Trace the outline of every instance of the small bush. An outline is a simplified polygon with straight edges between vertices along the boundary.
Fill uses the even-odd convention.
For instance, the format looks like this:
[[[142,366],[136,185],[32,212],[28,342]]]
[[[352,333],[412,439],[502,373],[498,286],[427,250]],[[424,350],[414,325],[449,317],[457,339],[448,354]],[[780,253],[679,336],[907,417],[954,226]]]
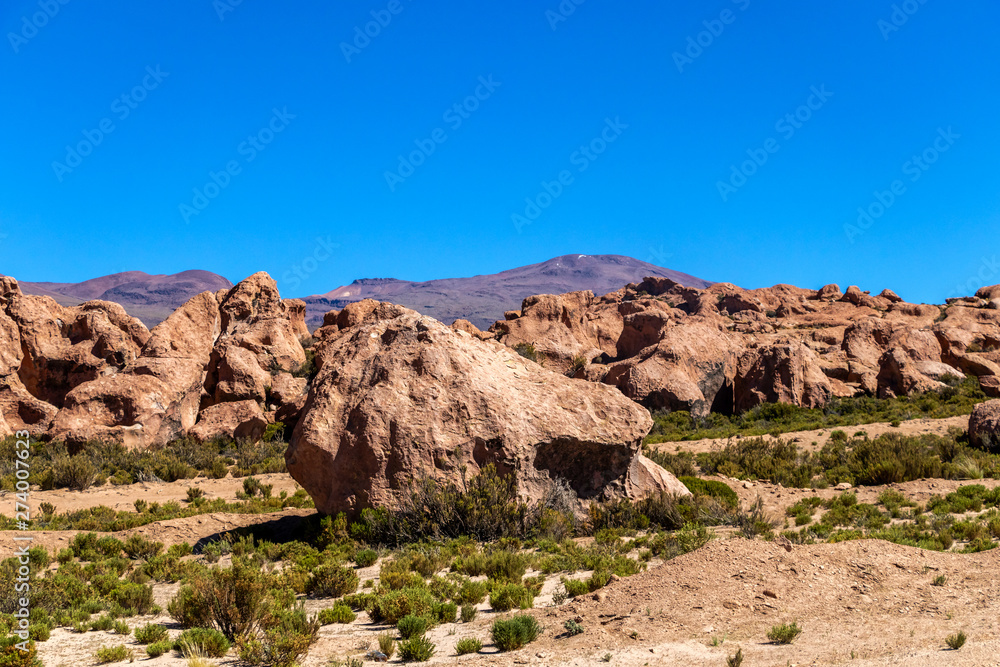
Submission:
[[[359,582],[359,577],[353,569],[333,564],[318,566],[308,584],[308,593],[318,597],[339,597],[356,592]]]
[[[480,640],[473,638],[462,638],[457,643],[455,649],[457,655],[464,655],[474,653],[478,653],[482,648],[482,643]]]
[[[15,645],[22,641],[19,637],[12,635],[13,636],[0,637],[0,667],[42,667],[42,663],[37,657],[37,649],[34,641],[28,641],[28,651],[23,651]]]
[[[494,622],[490,631],[493,642],[500,651],[510,651],[522,648],[537,638],[542,630],[534,617],[527,615],[518,615],[508,619],[499,619]]]
[[[465,580],[461,585],[459,591],[457,601],[466,604],[479,604],[485,600],[489,592],[486,583],[481,581]]]
[[[946,638],[946,645],[953,650],[958,650],[966,643],[967,637],[963,630],[958,632],[958,633],[951,635]]]
[[[351,623],[356,619],[356,615],[348,605],[342,603],[329,608],[321,610],[318,615],[318,619],[321,625],[340,624],[347,624]]]
[[[946,585],[947,581],[947,577],[944,575],[936,576],[932,582],[932,586],[942,587]]]
[[[412,588],[405,588],[399,590],[387,592],[377,597],[369,612],[374,622],[395,625],[405,616],[412,614],[413,615],[425,616],[429,614],[435,602],[432,596],[426,589]]]
[[[454,623],[458,614],[458,606],[452,602],[444,602],[435,604],[432,608],[432,617],[439,623]]]
[[[358,566],[362,568],[370,567],[376,563],[378,559],[378,555],[376,551],[371,549],[364,549],[357,552],[355,556],[355,560]]]
[[[125,661],[130,655],[128,650],[123,644],[115,647],[101,647],[96,652],[96,660],[98,664],[102,664]]]
[[[162,641],[168,638],[168,634],[167,629],[162,625],[154,623],[150,623],[143,626],[135,628],[134,633],[137,642],[141,644],[150,644]]]
[[[395,652],[396,648],[396,641],[391,632],[383,632],[378,635],[377,639],[380,652],[386,655],[387,659],[391,659]]]
[[[172,650],[174,642],[167,640],[161,640],[148,644],[145,651],[150,658],[156,658]]]
[[[420,635],[399,643],[399,652],[400,656],[404,662],[424,662],[430,659],[433,655],[436,648],[435,644],[431,643],[424,635]]]
[[[108,597],[127,613],[123,615],[143,615],[151,612],[156,606],[153,601],[153,592],[151,587],[145,585],[122,581],[115,589],[111,591]]]
[[[397,624],[397,629],[401,637],[405,640],[424,634],[428,626],[428,618],[411,614],[401,618]]]
[[[184,657],[195,656],[204,656],[216,658],[224,657],[231,647],[229,639],[222,633],[217,630],[208,628],[191,628],[183,632],[176,640],[175,647]]]
[[[469,604],[465,604],[461,606],[460,616],[462,623],[468,623],[472,621],[476,618],[477,612],[477,608],[473,605]]]
[[[727,657],[727,667],[742,667],[743,659],[742,649],[738,648],[737,652],[732,656]]]
[[[514,348],[515,352],[521,356],[534,362],[538,362],[539,357],[534,344],[522,342],[515,345]]]
[[[584,627],[578,622],[572,619],[570,619],[565,622],[564,627],[568,635],[574,636],[584,633]]]
[[[490,596],[490,605],[493,610],[502,612],[511,610],[516,608],[525,609],[532,608],[534,601],[534,596],[531,590],[520,584],[502,584],[495,586]]]
[[[152,542],[143,538],[141,535],[135,534],[128,537],[122,547],[128,557],[134,560],[148,560],[159,554],[163,548],[163,544],[158,542]]]
[[[790,644],[801,634],[802,630],[794,621],[792,624],[784,624],[773,626],[767,635],[768,639],[777,644]]]

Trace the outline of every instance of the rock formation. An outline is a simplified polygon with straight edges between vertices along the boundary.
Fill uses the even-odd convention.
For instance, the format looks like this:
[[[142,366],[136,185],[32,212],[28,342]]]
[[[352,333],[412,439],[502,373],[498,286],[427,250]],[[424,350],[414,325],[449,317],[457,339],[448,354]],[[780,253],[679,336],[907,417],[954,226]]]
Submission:
[[[400,306],[362,302],[345,307],[334,326],[318,330],[320,367],[286,455],[289,472],[309,491],[321,512],[357,512],[366,507],[390,505],[416,479],[424,477],[457,481],[491,463],[503,474],[514,474],[519,492],[528,499],[540,499],[563,479],[583,501],[601,498],[638,496],[659,489],[685,494],[686,489],[670,475],[642,457],[639,444],[652,425],[649,414],[612,387],[570,379],[547,370],[494,341],[485,342]]]

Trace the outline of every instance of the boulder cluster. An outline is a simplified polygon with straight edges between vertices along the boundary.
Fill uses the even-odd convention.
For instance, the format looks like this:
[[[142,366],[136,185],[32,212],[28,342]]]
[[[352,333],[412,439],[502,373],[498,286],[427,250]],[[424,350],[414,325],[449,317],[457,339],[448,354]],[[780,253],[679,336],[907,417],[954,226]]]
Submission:
[[[818,408],[836,397],[860,395],[895,396],[932,389],[968,375],[976,376],[987,394],[1000,397],[1000,285],[940,306],[909,304],[888,289],[877,295],[831,285],[817,291],[784,286],[748,291],[727,283],[691,289],[665,278],[650,278],[597,298],[590,292],[532,296],[484,333],[463,319],[449,326],[401,306],[364,300],[326,314],[321,327],[309,335],[303,301],[281,298],[272,278],[259,272],[231,288],[197,294],[150,331],[118,304],[97,300],[66,308],[47,296],[23,295],[15,279],[0,277],[0,436],[18,430],[81,447],[94,440],[113,440],[130,447],[159,447],[181,437],[260,439],[268,424],[280,422],[293,429],[286,457],[289,471],[326,513],[392,505],[419,478],[460,484],[488,465],[512,476],[524,499],[569,498],[579,510],[592,500],[641,497],[652,492],[688,493],[683,484],[641,454],[641,441],[653,425],[648,409],[688,410],[694,415],[740,412],[770,401]],[[995,447],[1000,400],[973,415],[976,441]]]
[[[814,291],[785,285],[749,291],[724,282],[702,289],[688,288],[667,279],[650,278],[599,298],[587,291],[525,298],[521,310],[509,312],[487,332],[509,347],[530,346],[548,368],[598,383],[613,385],[632,400],[652,409],[685,410],[702,417],[711,411],[738,413],[771,401],[818,408],[835,398],[862,395],[893,397],[942,387],[948,380],[976,376],[987,395],[1000,396],[1000,312],[993,294],[1000,294],[1000,286],[983,289],[974,297],[949,300],[946,306],[910,304],[888,289],[874,297],[852,285],[845,293],[835,284]]]

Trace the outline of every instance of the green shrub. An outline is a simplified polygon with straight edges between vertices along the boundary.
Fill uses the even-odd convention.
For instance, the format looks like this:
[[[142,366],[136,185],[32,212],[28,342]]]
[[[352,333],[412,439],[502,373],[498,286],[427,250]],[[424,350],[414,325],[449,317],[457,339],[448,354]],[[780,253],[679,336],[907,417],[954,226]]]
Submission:
[[[470,604],[463,604],[461,608],[460,616],[463,623],[468,623],[472,621],[476,618],[477,613],[477,609],[474,605]]]
[[[232,646],[228,638],[222,633],[215,629],[198,627],[185,630],[176,639],[174,648],[186,657],[192,656],[206,656],[216,658],[223,658]]]
[[[131,630],[129,626],[125,621],[121,620],[116,620],[113,624],[112,629],[116,634],[127,635],[131,633]]]
[[[517,615],[508,619],[499,619],[494,622],[490,631],[493,642],[499,650],[504,652],[520,649],[536,639],[542,630],[534,617],[527,615]]]
[[[29,651],[22,651],[17,646],[22,640],[14,635],[4,637],[0,637],[0,667],[42,667],[42,662],[37,656],[37,649],[34,641],[29,641],[27,647]]]
[[[143,644],[150,644],[162,641],[168,638],[168,634],[167,629],[162,625],[154,623],[149,623],[134,629],[134,635],[138,643]]]
[[[493,610],[502,612],[511,610],[516,608],[527,609],[533,607],[534,597],[534,593],[523,585],[507,583],[495,586],[490,596],[490,605]]]
[[[482,648],[482,642],[478,639],[466,637],[459,640],[456,644],[456,655],[464,655],[474,653],[478,653]]]
[[[375,550],[369,549],[362,549],[357,552],[355,556],[355,560],[358,566],[364,568],[374,565],[378,559],[378,554]]]
[[[390,632],[383,632],[378,635],[377,639],[380,652],[386,655],[387,659],[391,659],[395,652],[396,648],[396,640]]]
[[[521,356],[537,363],[539,358],[538,353],[534,345],[530,343],[523,342],[515,345],[513,349]]]
[[[404,662],[424,662],[430,659],[433,655],[436,648],[435,644],[431,643],[424,635],[419,635],[399,643],[399,652],[400,656]]]
[[[459,589],[457,600],[465,604],[478,604],[484,601],[488,593],[488,588],[486,582],[469,580],[464,580]]]
[[[210,625],[212,621],[212,610],[208,600],[196,592],[195,588],[190,585],[183,585],[167,607],[168,614],[184,628],[190,628]]]
[[[569,636],[575,636],[584,633],[584,627],[579,623],[572,619],[570,619],[565,622],[564,627],[566,631]]]
[[[77,454],[72,456],[60,455],[53,458],[51,465],[53,488],[66,488],[83,491],[89,488],[94,482],[98,473],[97,469],[85,454]]]
[[[429,614],[435,601],[432,596],[426,589],[412,588],[407,588],[384,593],[378,597],[369,612],[374,622],[390,625],[395,625],[405,616],[410,615],[425,616]]]
[[[358,610],[371,611],[377,600],[377,596],[372,593],[358,593],[344,596],[343,601],[346,604],[353,610]]]
[[[432,616],[438,623],[455,623],[458,612],[458,606],[452,602],[443,602],[435,604],[432,608]]]
[[[348,605],[341,603],[329,608],[321,610],[318,615],[318,619],[321,625],[340,624],[347,624],[351,623],[356,619],[356,615]]]
[[[265,665],[273,667],[291,667],[308,651],[309,647],[316,639],[319,628],[319,621],[314,617],[308,617],[301,605],[291,609],[286,609],[271,615],[268,619],[267,629],[258,634],[249,634],[241,636],[237,643],[240,661],[252,666]]]
[[[425,633],[429,623],[427,617],[410,614],[400,619],[397,624],[397,629],[403,639],[408,639]]]
[[[314,572],[308,584],[308,593],[318,597],[339,597],[353,593],[358,589],[359,577],[353,569],[333,564],[319,566]]]
[[[156,607],[153,601],[153,592],[151,587],[140,584],[122,581],[109,595],[109,599],[116,604],[128,615],[144,615],[152,612]]]
[[[168,640],[160,640],[147,645],[146,650],[147,655],[151,658],[159,657],[172,650],[175,642]]]
[[[723,482],[703,479],[691,476],[683,476],[678,478],[688,489],[692,494],[710,497],[734,509],[739,508],[739,500],[735,491]]]
[[[113,627],[114,621],[110,616],[102,615],[90,623],[91,630],[98,631],[109,631]]]
[[[967,637],[963,630],[958,632],[958,633],[951,635],[946,638],[946,645],[952,650],[958,650],[966,643]]]
[[[277,584],[275,575],[264,573],[256,565],[238,560],[234,560],[233,566],[227,569],[215,568],[192,580],[188,603],[190,616],[195,616],[206,608],[215,626],[230,640],[250,634],[259,627],[268,614],[267,600],[270,586]]]
[[[96,652],[96,660],[98,664],[102,664],[125,661],[130,654],[127,648],[123,645],[112,647],[101,647]]]
[[[163,548],[163,544],[158,542],[152,542],[137,534],[133,534],[127,538],[122,547],[128,557],[134,560],[148,560],[160,553]]]
[[[767,635],[768,639],[777,644],[790,644],[801,634],[802,630],[794,621],[792,624],[774,625]]]

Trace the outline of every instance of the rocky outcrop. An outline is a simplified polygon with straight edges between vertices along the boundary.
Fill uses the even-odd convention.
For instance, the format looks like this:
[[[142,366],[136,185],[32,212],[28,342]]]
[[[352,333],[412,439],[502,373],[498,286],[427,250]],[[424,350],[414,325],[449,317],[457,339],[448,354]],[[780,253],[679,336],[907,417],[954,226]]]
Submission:
[[[217,438],[247,439],[253,441],[259,440],[264,433],[268,423],[258,403],[252,400],[222,403],[209,407],[199,413],[198,422],[190,429],[189,434],[200,441],[205,441]]]
[[[833,395],[833,388],[829,379],[823,371],[818,356],[802,343],[788,343],[762,346],[748,350],[740,357],[735,381],[733,406],[736,412],[743,412],[764,403],[787,403],[811,408],[824,406]]]
[[[1000,400],[990,400],[976,406],[970,416],[968,431],[971,444],[995,453],[1000,451]]]
[[[324,334],[321,371],[314,381],[286,457],[290,473],[311,494],[319,511],[355,513],[370,506],[390,506],[417,478],[457,481],[492,463],[501,473],[513,475],[520,495],[537,501],[563,480],[583,502],[595,499],[636,496],[662,489],[683,494],[686,490],[670,475],[639,456],[640,442],[651,426],[650,414],[611,387],[567,378],[527,360],[497,342],[485,342],[400,306],[378,304],[352,325]]]

